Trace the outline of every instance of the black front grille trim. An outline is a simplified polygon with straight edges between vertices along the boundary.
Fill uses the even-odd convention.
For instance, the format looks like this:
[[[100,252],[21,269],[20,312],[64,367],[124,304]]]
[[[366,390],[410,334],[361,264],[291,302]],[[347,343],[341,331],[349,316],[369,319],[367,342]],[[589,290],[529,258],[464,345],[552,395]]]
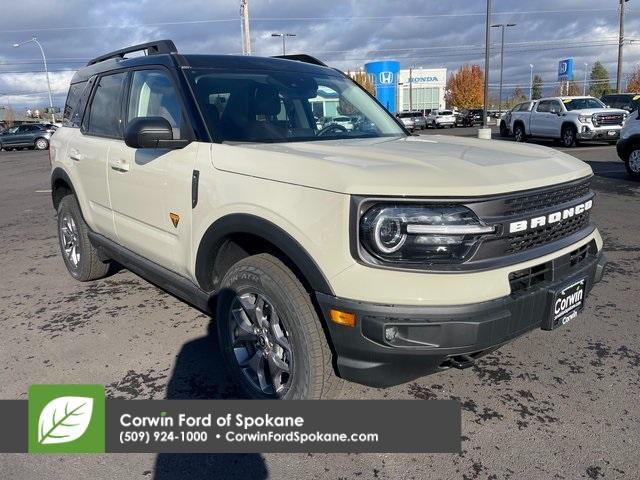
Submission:
[[[585,181],[576,184],[520,196],[510,198],[505,201],[505,205],[504,216],[510,216],[523,215],[566,203],[588,195],[590,191],[591,181],[591,177]]]

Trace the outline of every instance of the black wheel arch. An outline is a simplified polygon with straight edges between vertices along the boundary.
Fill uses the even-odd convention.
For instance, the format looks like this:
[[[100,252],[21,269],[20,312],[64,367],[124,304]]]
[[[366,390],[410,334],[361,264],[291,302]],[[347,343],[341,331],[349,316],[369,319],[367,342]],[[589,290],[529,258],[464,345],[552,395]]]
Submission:
[[[66,172],[62,168],[58,167],[53,170],[51,177],[51,191],[53,207],[56,211],[62,198],[70,192],[77,197],[74,186]]]
[[[311,255],[287,232],[271,222],[260,217],[249,214],[238,213],[228,215],[217,220],[207,229],[199,245],[196,257],[195,274],[198,283],[204,291],[216,291],[227,270],[235,263],[245,257],[259,253],[271,253],[293,270],[307,287],[314,291],[333,295],[333,291],[327,279]]]
[[[561,133],[565,131],[566,128],[572,128],[577,134],[578,129],[576,128],[575,124],[569,121],[564,121],[561,127]]]
[[[624,161],[626,161],[628,156],[629,156],[635,146],[640,146],[640,133],[636,133],[625,139],[618,141],[616,146],[619,157]]]

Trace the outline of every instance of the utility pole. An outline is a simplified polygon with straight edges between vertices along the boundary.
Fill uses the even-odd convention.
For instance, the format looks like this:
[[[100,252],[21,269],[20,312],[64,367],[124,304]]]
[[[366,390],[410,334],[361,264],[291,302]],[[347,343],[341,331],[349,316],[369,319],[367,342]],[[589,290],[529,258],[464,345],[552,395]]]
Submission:
[[[515,26],[515,23],[509,23],[505,24],[495,24],[490,26],[493,28],[501,28],[501,49],[500,72],[499,97],[499,114],[503,113],[502,112],[502,97],[503,77],[504,55],[505,33],[505,28]]]
[[[490,58],[490,30],[491,8],[491,0],[487,0],[485,34],[485,53],[484,72],[485,82],[484,87],[483,124],[485,128],[488,126],[488,112],[489,90],[489,80]]]
[[[624,36],[624,26],[625,4],[628,0],[620,0],[620,9],[619,32],[618,57],[617,72],[616,85],[616,89],[617,93],[621,93],[622,85],[623,54]]]
[[[248,0],[240,0],[240,9],[242,30],[243,42],[243,55],[251,55],[251,39],[249,21],[249,7]]]

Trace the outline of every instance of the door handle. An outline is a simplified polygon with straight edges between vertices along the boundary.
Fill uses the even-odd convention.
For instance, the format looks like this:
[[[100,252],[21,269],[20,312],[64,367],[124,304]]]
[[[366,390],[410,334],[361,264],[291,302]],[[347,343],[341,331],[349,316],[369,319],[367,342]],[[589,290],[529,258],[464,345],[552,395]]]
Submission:
[[[77,161],[79,161],[83,159],[83,155],[76,149],[72,148],[70,151],[69,156],[70,159]]]
[[[109,161],[110,165],[110,167],[114,170],[122,172],[128,172],[129,170],[129,163],[124,160],[120,159],[113,159]]]

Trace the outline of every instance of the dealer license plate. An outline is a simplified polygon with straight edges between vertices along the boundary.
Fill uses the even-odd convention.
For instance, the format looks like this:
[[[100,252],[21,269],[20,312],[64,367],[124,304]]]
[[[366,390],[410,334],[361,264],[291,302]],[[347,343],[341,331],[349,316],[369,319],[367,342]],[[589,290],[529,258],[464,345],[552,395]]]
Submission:
[[[542,328],[549,330],[554,329],[566,324],[577,316],[580,311],[583,307],[586,293],[586,279],[582,279],[556,291],[552,298],[550,315],[547,322],[543,322]]]

